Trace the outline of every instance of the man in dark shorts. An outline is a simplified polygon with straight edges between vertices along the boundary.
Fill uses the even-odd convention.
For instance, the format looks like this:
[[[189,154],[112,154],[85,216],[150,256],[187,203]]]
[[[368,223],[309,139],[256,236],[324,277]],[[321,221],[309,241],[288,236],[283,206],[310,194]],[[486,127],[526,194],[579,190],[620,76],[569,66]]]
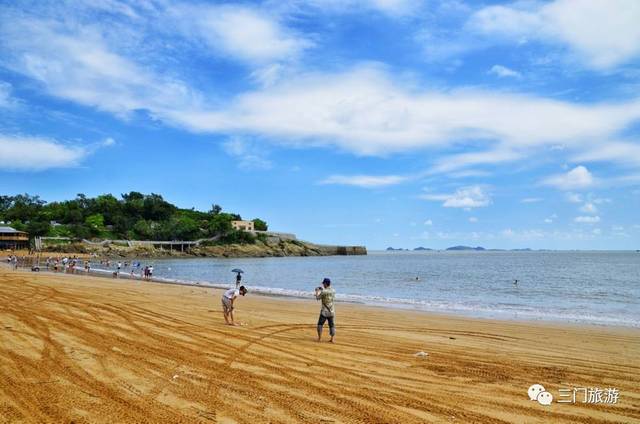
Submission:
[[[335,322],[334,324],[335,312],[334,302],[335,296],[335,291],[331,286],[331,282],[329,278],[324,278],[322,283],[323,287],[316,288],[315,293],[316,300],[321,300],[321,310],[317,325],[318,342],[321,341],[324,323],[328,320],[330,337],[330,342],[334,344],[335,330]]]

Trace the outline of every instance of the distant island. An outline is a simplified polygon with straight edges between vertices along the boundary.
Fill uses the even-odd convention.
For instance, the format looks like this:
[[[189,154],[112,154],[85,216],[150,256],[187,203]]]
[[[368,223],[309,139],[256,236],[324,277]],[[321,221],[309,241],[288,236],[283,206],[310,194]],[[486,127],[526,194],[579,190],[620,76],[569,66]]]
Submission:
[[[461,245],[450,247],[444,250],[451,251],[470,251],[468,250],[477,251],[483,251],[488,250],[483,247],[477,246],[478,247],[473,247]]]
[[[95,253],[100,255],[145,257],[190,255],[195,256],[251,257],[280,256],[366,255],[366,248],[362,246],[343,246],[321,245],[298,240],[294,234],[269,231],[267,222],[259,218],[244,220],[238,213],[224,212],[221,207],[213,202],[209,211],[200,211],[193,208],[181,208],[167,201],[159,194],[148,194],[132,191],[117,197],[109,193],[90,198],[80,193],[74,199],[50,203],[29,194],[11,196],[0,195],[0,223],[14,230],[28,234],[31,246],[36,250],[46,252],[83,253]]]
[[[487,248],[480,246],[475,247],[463,245],[458,245],[442,249],[436,249],[428,248],[421,246],[412,249],[414,252],[415,251],[487,251],[491,252],[504,251],[523,252],[534,251],[530,248],[503,249]],[[401,248],[388,247],[385,251],[410,251],[411,249]]]

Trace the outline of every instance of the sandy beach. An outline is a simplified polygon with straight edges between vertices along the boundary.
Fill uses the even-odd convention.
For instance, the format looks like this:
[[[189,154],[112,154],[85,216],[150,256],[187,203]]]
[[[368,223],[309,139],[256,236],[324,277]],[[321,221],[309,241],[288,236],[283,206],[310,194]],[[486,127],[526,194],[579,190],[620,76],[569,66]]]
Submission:
[[[321,423],[397,423],[430,422],[480,423],[640,423],[640,329],[482,320],[346,304],[337,304],[337,344],[317,343],[314,336],[319,305],[313,301],[284,299],[250,295],[237,301],[237,318],[247,324],[238,328],[224,325],[218,290],[195,287],[89,277],[16,272],[0,267],[0,423],[118,422]],[[538,382],[557,398],[561,388],[618,388],[618,403],[553,403],[548,407],[528,399],[527,388]],[[415,357],[422,350],[429,356]]]

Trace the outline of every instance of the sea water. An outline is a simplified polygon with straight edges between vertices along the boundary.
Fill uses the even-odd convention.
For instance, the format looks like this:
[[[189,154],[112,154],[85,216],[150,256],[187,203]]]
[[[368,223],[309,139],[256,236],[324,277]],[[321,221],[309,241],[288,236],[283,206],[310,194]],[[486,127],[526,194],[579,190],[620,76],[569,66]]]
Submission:
[[[251,292],[286,296],[309,297],[325,276],[331,279],[339,300],[500,319],[541,320],[640,327],[640,253],[629,251],[518,251],[486,251],[478,252],[428,251],[424,252],[371,252],[366,256],[348,256],[220,259],[210,258],[141,260],[143,265],[154,264],[154,276],[170,282],[228,287],[235,283],[234,267],[244,270],[242,283],[249,287]]]

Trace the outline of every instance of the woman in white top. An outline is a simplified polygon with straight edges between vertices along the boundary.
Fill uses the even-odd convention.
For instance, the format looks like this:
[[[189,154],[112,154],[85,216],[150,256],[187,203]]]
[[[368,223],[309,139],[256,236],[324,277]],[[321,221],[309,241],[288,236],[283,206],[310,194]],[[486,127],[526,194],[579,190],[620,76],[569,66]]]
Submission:
[[[223,294],[222,299],[223,313],[226,324],[231,325],[236,325],[233,312],[234,308],[234,302],[238,295],[246,296],[247,290],[244,286],[240,286],[237,290],[233,288],[228,290]]]

